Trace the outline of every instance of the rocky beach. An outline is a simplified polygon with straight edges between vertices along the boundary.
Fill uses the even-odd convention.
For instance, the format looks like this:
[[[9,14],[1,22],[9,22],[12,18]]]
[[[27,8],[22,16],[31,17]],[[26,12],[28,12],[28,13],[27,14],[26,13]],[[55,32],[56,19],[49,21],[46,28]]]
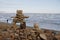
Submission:
[[[24,16],[24,14],[22,14],[22,10],[17,10],[17,13],[15,17],[13,17],[13,22],[11,24],[7,22],[8,23],[0,22],[0,40],[60,40],[60,31],[51,30],[47,29],[42,29],[38,27],[40,26],[36,23],[33,24],[33,27],[31,27],[27,26],[25,20],[24,22],[24,18],[28,18],[28,16]],[[16,25],[17,22],[21,24],[20,25]]]
[[[4,23],[5,22],[0,22],[0,40],[19,40],[19,27],[16,31],[16,33],[11,26],[12,26],[12,24]],[[55,34],[52,32],[55,32],[56,34],[54,36],[57,40],[60,40],[60,32],[58,31],[51,30],[45,29],[40,29],[40,33],[51,36],[52,37],[47,40],[53,40],[53,37],[50,33]],[[29,27],[27,28],[23,31],[28,30],[29,30],[31,31],[27,31],[28,33],[31,32],[33,33],[34,31],[31,30],[34,29],[34,28]],[[46,36],[42,35],[43,37],[41,38],[47,37],[49,36]],[[16,39],[13,37],[18,37]],[[21,29],[20,31],[22,31]],[[57,31],[58,33],[56,33]],[[41,31],[42,31],[42,32],[41,33]],[[22,35],[22,34],[21,33],[21,35]],[[25,35],[26,35],[26,34],[25,33]],[[29,36],[29,38],[30,38],[30,37]],[[22,38],[22,40],[23,40],[23,39]],[[26,38],[26,40],[27,40],[27,39]]]

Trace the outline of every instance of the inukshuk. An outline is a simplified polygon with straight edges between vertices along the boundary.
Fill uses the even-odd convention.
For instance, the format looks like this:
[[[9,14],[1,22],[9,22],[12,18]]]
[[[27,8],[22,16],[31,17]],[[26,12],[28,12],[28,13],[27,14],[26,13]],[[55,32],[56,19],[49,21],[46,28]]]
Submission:
[[[28,18],[28,16],[24,16],[24,13],[23,15],[22,10],[17,10],[17,13],[15,17],[12,18],[14,18],[13,21],[13,27],[16,31],[16,26],[17,28],[16,23],[20,23],[20,29],[25,29],[26,27],[26,23],[24,19],[27,18]]]

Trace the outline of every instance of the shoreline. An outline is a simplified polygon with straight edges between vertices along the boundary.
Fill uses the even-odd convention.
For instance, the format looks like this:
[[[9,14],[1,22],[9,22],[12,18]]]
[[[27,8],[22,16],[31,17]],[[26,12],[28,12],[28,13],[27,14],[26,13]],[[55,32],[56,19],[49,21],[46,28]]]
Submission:
[[[7,27],[11,27],[13,25],[10,23],[0,22],[0,28],[3,27],[1,28]],[[60,31],[48,29],[40,28],[43,30],[48,30],[56,32],[60,32]],[[27,26],[27,28],[32,28],[34,27]],[[18,24],[17,26],[19,26]]]

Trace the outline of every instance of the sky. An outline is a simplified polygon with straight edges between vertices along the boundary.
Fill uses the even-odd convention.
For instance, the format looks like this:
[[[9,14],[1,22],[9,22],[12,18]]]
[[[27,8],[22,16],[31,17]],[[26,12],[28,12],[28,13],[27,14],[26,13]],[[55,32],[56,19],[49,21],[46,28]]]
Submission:
[[[60,0],[0,0],[0,12],[1,12],[5,13],[3,12],[10,13],[15,13],[17,9],[18,10],[23,10],[24,13],[60,13]]]

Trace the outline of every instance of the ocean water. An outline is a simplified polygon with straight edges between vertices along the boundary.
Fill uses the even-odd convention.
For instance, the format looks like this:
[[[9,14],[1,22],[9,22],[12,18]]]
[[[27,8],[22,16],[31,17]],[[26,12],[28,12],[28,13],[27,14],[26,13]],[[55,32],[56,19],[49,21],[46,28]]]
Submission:
[[[38,23],[40,28],[42,28],[47,29],[60,31],[60,14],[59,13],[55,14],[42,13],[24,13],[25,16],[29,16],[29,18],[25,19],[25,20],[27,24],[27,26],[29,26],[33,27],[34,23]],[[9,20],[8,23],[12,23],[13,19],[14,18],[10,18],[16,15],[14,14],[16,13],[0,13],[0,22],[7,22],[7,18]],[[17,25],[19,25],[18,23]]]

